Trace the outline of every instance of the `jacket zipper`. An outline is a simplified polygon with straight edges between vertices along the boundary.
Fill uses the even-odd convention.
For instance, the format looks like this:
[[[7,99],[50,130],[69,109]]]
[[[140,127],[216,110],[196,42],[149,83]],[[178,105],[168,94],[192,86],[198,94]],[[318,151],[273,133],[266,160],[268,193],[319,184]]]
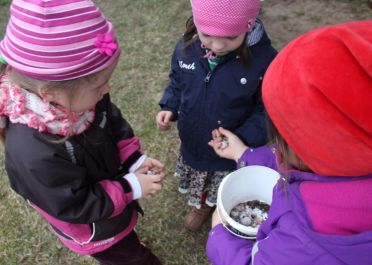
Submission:
[[[221,60],[221,61],[216,67],[214,70],[210,70],[210,68],[207,74],[204,79],[205,84],[206,83],[210,83],[209,82],[211,78],[212,73],[215,72],[217,67],[222,67],[220,66],[231,60],[231,58],[227,58],[229,59],[225,59]]]
[[[209,83],[212,73],[212,71],[209,71],[206,76],[204,80],[205,83]]]

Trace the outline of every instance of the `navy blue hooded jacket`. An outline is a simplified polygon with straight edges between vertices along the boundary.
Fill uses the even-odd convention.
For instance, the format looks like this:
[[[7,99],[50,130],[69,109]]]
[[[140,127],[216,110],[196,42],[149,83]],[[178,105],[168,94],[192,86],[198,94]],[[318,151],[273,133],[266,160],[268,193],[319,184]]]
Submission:
[[[208,143],[211,139],[211,131],[221,126],[235,133],[247,144],[252,147],[263,145],[267,142],[264,108],[261,97],[261,83],[266,69],[277,53],[263,29],[262,24],[257,23],[261,28],[261,33],[258,40],[249,46],[250,59],[247,66],[243,66],[238,57],[233,53],[223,56],[221,61],[213,71],[210,70],[207,59],[203,58],[204,53],[199,38],[185,49],[182,38],[177,44],[172,57],[169,83],[159,104],[163,110],[170,110],[173,114],[173,119],[178,121],[178,129],[181,142],[181,153],[186,163],[192,167],[199,170],[213,171],[234,170],[236,166],[234,161],[218,157]],[[248,35],[247,46],[251,43]]]

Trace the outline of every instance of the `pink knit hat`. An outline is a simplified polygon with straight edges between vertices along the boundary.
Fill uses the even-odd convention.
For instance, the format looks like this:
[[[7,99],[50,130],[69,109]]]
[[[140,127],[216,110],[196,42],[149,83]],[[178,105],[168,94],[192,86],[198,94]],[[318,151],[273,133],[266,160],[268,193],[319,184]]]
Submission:
[[[0,53],[8,64],[25,75],[34,79],[54,81],[69,80],[95,73],[109,66],[121,52],[117,43],[113,27],[111,23],[107,21],[99,9],[89,0],[13,0],[10,9],[10,17],[5,35],[0,44]]]
[[[229,37],[237,36],[243,33],[251,31],[252,28],[259,13],[260,7],[260,0],[190,0],[192,8],[194,22],[198,30],[201,32],[212,36]]]

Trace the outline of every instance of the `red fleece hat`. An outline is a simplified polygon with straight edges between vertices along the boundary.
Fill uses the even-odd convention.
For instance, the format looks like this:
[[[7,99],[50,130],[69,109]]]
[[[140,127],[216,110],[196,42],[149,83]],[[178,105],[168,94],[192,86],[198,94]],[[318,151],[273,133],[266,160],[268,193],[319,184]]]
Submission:
[[[263,100],[268,113],[280,133],[294,151],[315,173],[325,176],[360,176],[372,173],[372,20],[351,22],[325,27],[311,31],[290,42],[273,61],[266,74],[263,83]]]

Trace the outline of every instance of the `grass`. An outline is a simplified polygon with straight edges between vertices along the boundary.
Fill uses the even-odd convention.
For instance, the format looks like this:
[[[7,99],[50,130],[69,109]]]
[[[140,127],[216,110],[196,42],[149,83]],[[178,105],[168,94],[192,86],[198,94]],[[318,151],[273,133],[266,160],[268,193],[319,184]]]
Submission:
[[[142,240],[163,260],[165,265],[200,265],[209,264],[205,255],[205,244],[210,223],[204,225],[200,233],[192,233],[185,230],[182,225],[182,219],[187,210],[186,197],[177,192],[177,179],[172,175],[179,143],[175,128],[168,132],[160,132],[156,130],[154,117],[159,109],[157,103],[167,82],[167,77],[171,54],[176,41],[181,35],[184,28],[184,24],[190,13],[188,0],[173,1],[169,0],[138,0],[134,1],[124,0],[101,0],[96,2],[103,8],[105,14],[116,26],[117,34],[123,49],[121,60],[111,82],[112,90],[112,99],[120,108],[126,118],[131,124],[137,135],[141,137],[143,149],[147,154],[160,160],[166,164],[165,172],[167,176],[163,191],[152,200],[143,200],[141,203],[145,211],[145,216],[139,220],[137,231]],[[0,167],[0,264],[13,265],[19,264],[26,265],[30,264],[51,265],[70,265],[97,264],[92,258],[79,256],[69,251],[61,245],[45,222],[17,195],[11,190],[5,171]],[[356,17],[366,18],[371,10],[358,5],[363,5],[366,1],[355,1],[339,0],[351,6],[350,10],[357,10]],[[6,22],[9,0],[0,0],[0,25],[4,25]],[[301,17],[307,14],[298,10]],[[265,1],[265,5],[269,6],[271,1]],[[277,42],[279,48],[283,43]]]

